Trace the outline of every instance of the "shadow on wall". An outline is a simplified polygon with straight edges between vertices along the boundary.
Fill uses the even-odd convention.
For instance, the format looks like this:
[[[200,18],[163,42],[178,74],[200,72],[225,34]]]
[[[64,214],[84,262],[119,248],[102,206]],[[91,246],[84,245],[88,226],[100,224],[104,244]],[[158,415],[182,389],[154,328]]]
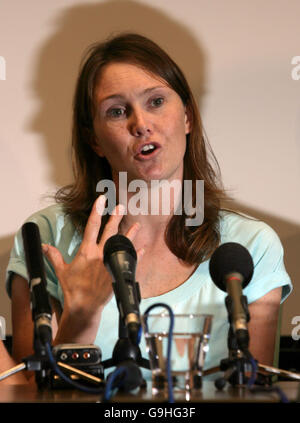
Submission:
[[[77,5],[60,12],[55,18],[53,34],[41,47],[38,53],[37,63],[32,82],[33,93],[40,103],[40,107],[36,115],[28,125],[27,129],[41,134],[52,166],[52,174],[48,176],[56,185],[60,186],[70,181],[70,167],[71,160],[70,145],[72,101],[80,62],[82,57],[88,46],[98,41],[102,41],[112,34],[122,31],[137,32],[154,40],[166,50],[183,69],[197,98],[201,99],[204,91],[204,54],[202,48],[187,28],[180,23],[173,20],[162,12],[151,7],[133,1],[111,0],[103,3]]]
[[[201,101],[205,90],[204,85],[205,61],[204,52],[198,41],[186,27],[161,11],[149,6],[131,0],[109,0],[97,4],[85,2],[80,5],[76,5],[59,12],[49,24],[49,38],[42,44],[36,54],[35,66],[31,83],[32,92],[39,104],[37,112],[25,126],[26,131],[39,133],[45,149],[45,156],[49,157],[50,168],[49,181],[57,186],[63,186],[71,181],[71,124],[73,96],[78,72],[81,59],[88,46],[98,41],[102,41],[108,37],[121,31],[132,32],[137,32],[152,39],[168,52],[184,71],[196,97]],[[1,274],[0,297],[0,314],[7,319],[7,334],[11,333],[10,303],[4,288],[5,271],[13,241],[13,236],[0,239],[0,270]]]
[[[71,178],[70,165],[71,161],[70,144],[72,99],[80,61],[83,53],[89,45],[119,31],[130,31],[140,33],[152,39],[168,52],[183,70],[201,107],[205,93],[206,55],[203,48],[186,27],[155,8],[128,0],[111,0],[103,3],[78,5],[64,10],[50,23],[54,29],[49,39],[42,45],[37,55],[36,67],[32,81],[32,90],[40,104],[39,110],[28,124],[26,129],[39,133],[44,143],[51,167],[49,178],[54,184],[60,186],[69,182]],[[288,222],[235,203],[230,203],[241,211],[262,219],[276,230],[284,245],[286,266],[295,286],[294,292],[285,304],[282,329],[282,333],[291,334],[290,322],[291,317],[300,312],[297,300],[300,296],[300,288],[296,287],[299,274],[298,265],[297,248],[300,244],[300,226]],[[7,295],[4,291],[5,271],[13,241],[12,237],[0,238],[0,263],[1,277],[0,314],[7,319],[7,334],[11,333],[10,306]]]

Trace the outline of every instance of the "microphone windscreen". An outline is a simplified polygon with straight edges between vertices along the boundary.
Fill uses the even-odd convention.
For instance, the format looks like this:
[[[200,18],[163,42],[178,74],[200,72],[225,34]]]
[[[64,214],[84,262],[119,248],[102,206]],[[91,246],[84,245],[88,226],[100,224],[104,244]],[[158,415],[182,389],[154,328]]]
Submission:
[[[111,255],[116,252],[124,251],[131,255],[135,260],[137,259],[137,255],[134,247],[131,241],[125,236],[120,234],[117,234],[112,236],[106,241],[103,252],[104,256],[104,263],[107,263]]]
[[[26,264],[28,275],[30,279],[41,277],[41,274],[44,270],[44,264],[42,251],[41,244],[40,234],[38,225],[33,222],[26,222],[22,227],[22,234],[25,256]]]
[[[236,272],[242,275],[244,279],[242,288],[245,288],[250,281],[252,277],[254,269],[253,261],[251,255],[245,247],[238,243],[233,242],[229,242],[221,245],[217,248],[211,257],[209,265],[209,269],[211,277],[214,282],[221,290],[226,291],[225,279],[228,274]]]

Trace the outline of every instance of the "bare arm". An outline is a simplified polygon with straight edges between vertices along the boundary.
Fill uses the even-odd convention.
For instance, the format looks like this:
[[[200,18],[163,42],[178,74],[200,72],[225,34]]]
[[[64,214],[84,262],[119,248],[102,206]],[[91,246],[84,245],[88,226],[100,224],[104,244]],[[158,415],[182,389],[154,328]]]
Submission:
[[[115,211],[110,218],[103,232],[100,242],[98,244],[97,240],[101,223],[102,214],[105,204],[98,199],[94,205],[86,226],[81,245],[75,257],[71,263],[65,263],[60,251],[50,245],[43,245],[44,253],[53,266],[63,291],[64,299],[64,307],[60,314],[56,303],[56,314],[59,321],[57,334],[53,344],[68,343],[94,343],[99,325],[102,311],[104,306],[113,294],[111,278],[103,262],[103,248],[107,239],[118,232],[118,228],[123,215],[121,206],[117,206]],[[125,235],[132,240],[139,229],[139,225],[134,224]],[[142,253],[137,251],[138,257]]]
[[[278,323],[279,308],[280,304],[282,288],[280,287],[274,289],[255,302],[249,305],[249,310],[251,319],[248,326],[250,339],[250,344],[249,349],[253,357],[260,363],[268,365],[273,365],[275,345],[276,335]]]
[[[4,372],[11,369],[17,365],[17,364],[9,354],[2,340],[0,340],[0,373]],[[23,373],[24,372],[18,372],[17,374],[13,375],[12,375],[1,381],[0,382],[0,386],[4,384],[25,384],[27,383],[27,379]]]
[[[62,310],[59,302],[51,297],[52,309],[54,313],[52,321],[54,339],[52,344],[69,343],[94,343],[100,321],[102,310],[105,304],[112,296],[112,287],[111,278],[103,263],[103,248],[107,239],[118,232],[118,226],[123,216],[120,212],[110,217],[99,243],[96,243],[101,223],[101,207],[95,203],[88,221],[80,248],[74,260],[70,264],[65,263],[61,254],[55,247],[48,245],[43,248],[45,255],[53,266],[63,291],[64,297],[64,309]],[[33,332],[34,328],[30,306],[30,294],[28,282],[22,277],[14,274],[12,282],[12,312],[13,334],[13,361],[9,356],[3,362],[4,370],[10,368],[12,364],[18,364],[26,357],[33,353]],[[139,229],[139,225],[133,225],[125,235],[132,240]],[[27,371],[20,375],[20,380],[32,379],[34,375]],[[142,256],[142,251],[137,251],[138,256]],[[102,204],[102,211],[105,205]]]
[[[57,332],[53,326],[54,344],[65,343],[94,343],[100,321],[102,309],[112,295],[112,287],[111,278],[106,269],[103,262],[103,248],[107,239],[118,232],[119,224],[123,216],[120,205],[116,207],[115,213],[110,217],[99,243],[97,242],[103,211],[105,204],[101,199],[96,200],[86,226],[81,245],[75,257],[71,263],[65,263],[61,251],[50,245],[43,245],[44,253],[53,266],[63,291],[64,299],[64,306],[63,311],[58,301],[52,298],[52,309],[56,317],[52,322],[54,326],[57,318]],[[15,275],[12,286],[13,339],[14,337],[13,356],[17,362],[33,352],[33,326],[30,307],[30,299],[28,282],[24,278]],[[134,224],[127,233],[128,238],[133,239],[140,226]]]
[[[12,307],[12,329],[13,333],[12,358],[8,353],[3,344],[1,347],[1,354],[0,367],[2,372],[8,370],[17,365],[21,364],[23,358],[27,357],[33,353],[33,326],[30,307],[30,294],[27,280],[17,274],[13,274],[11,285]],[[23,371],[17,373],[13,376],[9,376],[0,383],[27,383],[29,380],[34,381],[32,372]]]
[[[11,284],[11,293],[12,315],[12,328],[13,336],[12,355],[16,362],[18,363],[25,357],[33,353],[33,325],[30,307],[30,294],[28,281],[21,276],[14,274]]]
[[[13,334],[12,357],[10,356],[2,342],[0,344],[0,372],[3,372],[12,368],[21,363],[23,358],[30,356],[33,352],[33,332],[34,328],[32,320],[32,315],[30,307],[30,294],[28,281],[22,277],[14,273],[12,280],[12,318]],[[3,383],[26,383],[29,381],[34,381],[32,372],[26,371],[18,372],[18,373],[3,380]],[[54,314],[52,321],[52,328],[53,336],[55,336],[57,328],[56,318]]]

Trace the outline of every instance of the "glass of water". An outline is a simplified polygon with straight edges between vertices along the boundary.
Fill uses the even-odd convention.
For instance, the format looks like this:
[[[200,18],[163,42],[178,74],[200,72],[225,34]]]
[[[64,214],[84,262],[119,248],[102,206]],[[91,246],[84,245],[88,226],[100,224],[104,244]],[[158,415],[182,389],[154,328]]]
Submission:
[[[169,362],[174,390],[181,392],[196,389],[201,389],[202,381],[203,368],[208,346],[211,330],[213,316],[205,314],[174,314],[174,325],[171,340],[171,353]],[[167,366],[170,317],[168,313],[163,312],[158,314],[147,314],[142,316],[143,327],[147,351],[150,363],[150,367],[152,374],[152,390],[154,394],[159,392],[167,387]]]

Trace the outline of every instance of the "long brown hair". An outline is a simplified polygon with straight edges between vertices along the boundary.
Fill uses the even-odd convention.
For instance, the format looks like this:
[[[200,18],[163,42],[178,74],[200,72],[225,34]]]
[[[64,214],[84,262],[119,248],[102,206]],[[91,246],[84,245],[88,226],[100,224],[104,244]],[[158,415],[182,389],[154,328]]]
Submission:
[[[121,34],[102,43],[95,44],[88,50],[87,55],[81,66],[76,88],[73,106],[73,127],[72,136],[74,183],[60,189],[56,195],[56,201],[62,203],[65,211],[71,218],[77,229],[82,230],[86,223],[93,204],[99,194],[96,190],[97,183],[103,179],[112,179],[111,169],[106,159],[98,156],[91,147],[93,141],[94,93],[96,82],[103,67],[109,63],[118,62],[134,64],[162,79],[179,95],[188,113],[191,125],[191,130],[187,137],[187,146],[184,161],[184,180],[192,180],[194,188],[197,180],[204,180],[204,219],[202,224],[198,226],[185,226],[186,215],[173,215],[166,228],[165,237],[167,245],[174,254],[185,262],[191,264],[197,264],[208,258],[218,245],[220,240],[219,227],[219,220],[220,202],[226,196],[221,184],[219,166],[208,142],[205,138],[198,109],[192,93],[184,75],[175,62],[154,42],[139,34],[126,33]],[[196,206],[195,191],[193,188],[193,206]]]

